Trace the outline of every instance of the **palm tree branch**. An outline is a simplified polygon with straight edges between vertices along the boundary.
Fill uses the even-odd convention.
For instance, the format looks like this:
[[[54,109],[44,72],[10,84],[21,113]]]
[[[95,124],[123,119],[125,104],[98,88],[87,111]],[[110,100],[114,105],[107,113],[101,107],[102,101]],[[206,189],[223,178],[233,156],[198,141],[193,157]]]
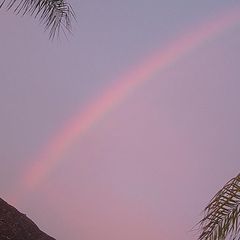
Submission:
[[[59,33],[60,29],[64,30],[65,29],[70,32],[72,28],[71,23],[72,18],[76,18],[73,10],[70,4],[69,4],[63,0],[11,0],[6,6],[8,10],[12,9],[17,14],[23,14],[21,15],[29,14],[35,17],[39,17],[40,21],[45,25],[45,30],[50,29],[50,38],[54,38],[56,33]],[[6,0],[3,0],[0,5],[1,9],[5,4]]]
[[[227,236],[230,236],[231,239],[236,239],[236,238],[240,231],[239,216],[240,218],[240,173],[236,177],[227,182],[221,190],[215,195],[207,206],[204,210],[204,215],[203,219],[199,222],[201,231],[200,235],[198,239],[201,240],[209,240],[226,239]]]

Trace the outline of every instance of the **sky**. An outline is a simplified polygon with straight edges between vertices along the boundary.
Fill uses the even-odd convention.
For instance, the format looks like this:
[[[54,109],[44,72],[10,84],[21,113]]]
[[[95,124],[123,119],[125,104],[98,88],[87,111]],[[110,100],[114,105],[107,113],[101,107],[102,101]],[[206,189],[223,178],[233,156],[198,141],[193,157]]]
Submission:
[[[1,43],[0,72],[0,143],[1,147],[0,196],[25,213],[44,231],[58,240],[70,239],[75,240],[162,240],[197,240],[197,232],[191,229],[201,218],[201,212],[214,194],[227,181],[239,173],[240,165],[240,122],[239,93],[240,85],[238,78],[240,71],[240,5],[237,1],[205,0],[200,1],[184,0],[159,1],[155,0],[109,2],[70,0],[78,21],[73,23],[73,33],[66,38],[62,35],[60,40],[49,41],[48,34],[38,20],[28,16],[15,16],[12,12],[1,9],[0,14]]]

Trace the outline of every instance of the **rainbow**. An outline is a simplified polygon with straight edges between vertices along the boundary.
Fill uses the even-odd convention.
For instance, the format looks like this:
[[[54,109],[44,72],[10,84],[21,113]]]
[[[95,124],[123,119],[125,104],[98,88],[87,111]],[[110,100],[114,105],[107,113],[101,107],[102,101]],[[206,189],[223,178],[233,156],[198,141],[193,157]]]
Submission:
[[[204,43],[208,40],[214,38],[236,24],[240,22],[240,9],[230,9],[232,10],[225,11],[213,19],[204,23],[185,34],[182,35],[163,49],[161,49],[141,63],[122,76],[117,79],[115,84],[103,92],[102,95],[93,101],[86,107],[84,111],[77,114],[56,134],[56,136],[47,143],[45,148],[41,151],[37,158],[32,161],[32,165],[27,168],[20,182],[19,194],[23,195],[37,188],[37,186],[43,182],[51,172],[51,171],[61,160],[64,154],[66,153],[76,140],[83,136],[87,131],[110,111],[125,99],[129,94],[133,90],[145,82],[149,80],[155,75],[165,70],[171,65],[184,56]]]

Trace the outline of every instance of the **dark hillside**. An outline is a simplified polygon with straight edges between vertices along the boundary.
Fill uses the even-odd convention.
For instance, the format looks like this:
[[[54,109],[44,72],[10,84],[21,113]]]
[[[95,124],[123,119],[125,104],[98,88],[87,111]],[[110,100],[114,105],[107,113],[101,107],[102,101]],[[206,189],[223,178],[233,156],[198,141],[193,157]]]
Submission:
[[[13,207],[6,202],[0,198],[0,240],[55,240],[55,239],[49,236],[40,230],[35,223],[31,220],[24,214],[20,213],[17,209]]]

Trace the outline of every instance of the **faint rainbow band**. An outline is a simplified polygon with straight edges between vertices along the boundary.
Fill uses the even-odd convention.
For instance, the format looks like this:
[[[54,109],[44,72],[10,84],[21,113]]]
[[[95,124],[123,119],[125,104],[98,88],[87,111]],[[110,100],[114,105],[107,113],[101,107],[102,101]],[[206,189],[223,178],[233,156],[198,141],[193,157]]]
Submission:
[[[107,113],[125,99],[131,91],[157,74],[164,70],[179,59],[209,40],[216,37],[228,29],[240,22],[240,8],[235,8],[223,12],[213,19],[204,23],[178,38],[167,46],[145,60],[140,64],[116,80],[114,85],[105,90],[101,96],[87,106],[85,111],[78,113],[70,119],[62,129],[48,142],[46,146],[32,162],[31,166],[28,167],[20,180],[18,193],[11,197],[11,201],[14,202],[18,201],[25,193],[32,191],[47,178],[47,176],[62,158],[62,156],[66,153],[76,140],[82,136]]]

